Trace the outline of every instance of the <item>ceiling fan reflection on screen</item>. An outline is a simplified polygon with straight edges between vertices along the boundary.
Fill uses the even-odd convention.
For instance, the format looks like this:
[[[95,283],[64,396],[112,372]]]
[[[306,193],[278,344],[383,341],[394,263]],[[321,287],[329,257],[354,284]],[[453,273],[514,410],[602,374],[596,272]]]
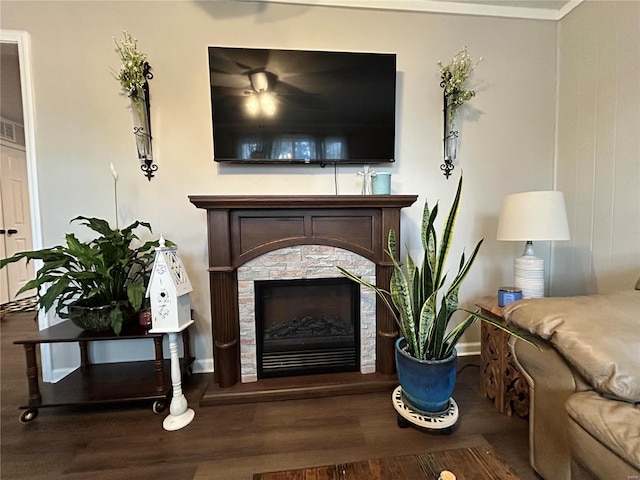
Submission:
[[[244,95],[248,97],[245,104],[245,108],[249,116],[256,117],[260,116],[271,117],[275,115],[277,111],[277,105],[273,86],[277,80],[277,76],[269,71],[262,70],[248,72],[251,88],[244,91]]]
[[[294,104],[298,108],[314,110],[322,107],[321,92],[315,92],[324,73],[314,71],[308,65],[301,69],[296,65],[287,65],[279,59],[269,58],[270,51],[249,51],[230,49],[232,52],[219,53],[211,58],[211,75],[212,87],[219,95],[226,96],[231,103],[241,108],[251,116],[275,116],[279,109]]]
[[[251,117],[274,117],[278,112],[278,108],[290,103],[294,103],[300,107],[312,110],[320,106],[319,94],[308,92],[288,82],[284,81],[276,74],[264,68],[247,70],[239,74],[218,74],[219,84],[213,88],[224,89],[227,96],[246,97],[242,106],[247,114]],[[292,81],[297,80],[296,75],[290,75]]]

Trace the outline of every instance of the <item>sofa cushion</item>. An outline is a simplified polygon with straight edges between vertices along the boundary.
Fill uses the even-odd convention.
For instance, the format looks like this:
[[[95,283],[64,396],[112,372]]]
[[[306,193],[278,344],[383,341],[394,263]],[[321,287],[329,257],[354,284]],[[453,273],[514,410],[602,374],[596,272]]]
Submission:
[[[640,290],[630,290],[610,294],[585,296],[527,299],[508,304],[502,312],[509,323],[551,342],[558,351],[584,378],[595,390],[604,395],[632,402],[640,402]]]
[[[636,468],[640,469],[640,406],[626,402],[607,399],[592,391],[574,393],[567,401],[565,406],[569,416],[593,437]]]

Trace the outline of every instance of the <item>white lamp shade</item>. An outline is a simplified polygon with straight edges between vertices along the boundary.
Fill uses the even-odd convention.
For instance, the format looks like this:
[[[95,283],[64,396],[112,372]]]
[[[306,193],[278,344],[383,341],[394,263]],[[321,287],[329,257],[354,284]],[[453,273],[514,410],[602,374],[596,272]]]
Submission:
[[[536,241],[569,240],[570,236],[563,192],[556,191],[535,191],[509,195],[504,198],[497,231],[497,240],[510,241]]]

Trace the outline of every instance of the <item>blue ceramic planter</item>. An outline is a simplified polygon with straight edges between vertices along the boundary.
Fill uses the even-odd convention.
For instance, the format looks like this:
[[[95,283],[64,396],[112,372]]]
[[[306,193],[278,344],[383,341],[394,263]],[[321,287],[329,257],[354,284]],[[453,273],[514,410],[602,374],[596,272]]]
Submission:
[[[402,350],[406,345],[406,340],[402,337],[395,342],[395,357],[398,376],[406,402],[417,410],[428,413],[434,413],[446,410],[455,385],[456,377],[456,366],[457,352],[454,348],[452,355],[448,358],[443,360],[419,360]]]

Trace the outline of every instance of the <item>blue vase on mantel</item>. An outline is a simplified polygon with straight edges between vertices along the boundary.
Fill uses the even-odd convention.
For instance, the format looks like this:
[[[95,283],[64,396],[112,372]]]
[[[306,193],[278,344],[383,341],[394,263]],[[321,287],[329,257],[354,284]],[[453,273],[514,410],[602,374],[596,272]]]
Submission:
[[[420,360],[408,354],[404,349],[407,344],[405,338],[401,337],[395,343],[395,355],[398,379],[402,388],[403,398],[406,403],[415,410],[429,414],[439,413],[447,410],[452,393],[455,386],[456,378],[457,351],[454,349],[452,353],[448,358],[441,360]]]

